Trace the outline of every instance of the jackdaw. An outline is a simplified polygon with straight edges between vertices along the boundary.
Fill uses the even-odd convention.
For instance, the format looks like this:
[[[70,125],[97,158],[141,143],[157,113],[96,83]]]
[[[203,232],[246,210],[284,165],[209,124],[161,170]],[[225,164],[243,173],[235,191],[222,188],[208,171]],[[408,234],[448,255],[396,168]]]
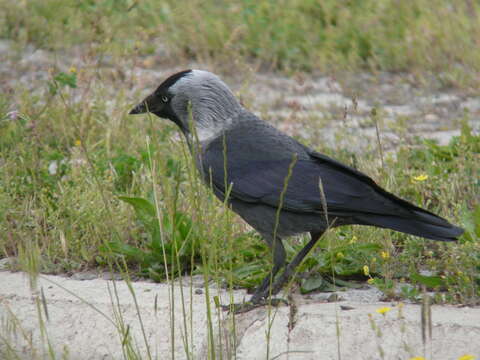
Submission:
[[[225,192],[230,193],[227,200],[233,211],[260,233],[273,252],[273,266],[271,272],[256,289],[250,300],[253,307],[263,303],[269,296],[277,294],[328,227],[356,224],[380,227],[435,240],[454,241],[464,231],[442,218],[410,203],[384,190],[369,177],[359,171],[311,149],[262,120],[242,106],[228,87],[220,78],[210,72],[199,70],[185,70],[170,76],[150,95],[129,112],[132,114],[151,113],[174,122],[185,136],[191,150],[198,145],[196,164],[206,183],[220,200],[225,201]],[[309,232],[312,238],[290,263],[286,265],[286,257],[282,239],[294,235]],[[283,273],[278,274],[283,267]]]

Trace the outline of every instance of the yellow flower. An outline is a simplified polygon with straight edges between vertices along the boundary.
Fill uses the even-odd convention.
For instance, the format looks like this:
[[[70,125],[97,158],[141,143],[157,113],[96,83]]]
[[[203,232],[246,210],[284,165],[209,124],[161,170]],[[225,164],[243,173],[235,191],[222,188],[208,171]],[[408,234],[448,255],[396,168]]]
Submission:
[[[369,284],[372,284],[376,281],[372,278],[371,278],[367,280],[368,285]]]
[[[383,259],[387,259],[391,256],[390,255],[389,253],[385,251],[381,251],[381,256]]]
[[[383,307],[378,309],[377,308],[376,312],[383,315],[392,310],[391,309],[390,307]]]
[[[355,243],[358,239],[357,238],[356,236],[353,236],[349,242],[351,244]]]
[[[339,252],[336,254],[337,258],[341,259],[345,257],[343,253],[341,252]]]
[[[368,265],[364,265],[366,266],[363,266],[363,271],[365,276],[369,276],[370,275],[369,270],[369,269]]]
[[[75,74],[77,73],[77,68],[75,66],[71,66],[69,69],[69,72]]]
[[[81,146],[82,143],[81,140],[77,139],[75,142],[75,146]]]
[[[460,360],[474,360],[476,359],[474,355],[467,354],[462,356],[461,356],[457,359]]]
[[[413,182],[422,182],[428,179],[428,175],[424,174],[421,174],[412,178]]]
[[[421,356],[415,356],[417,357],[413,357],[408,360],[425,360],[425,358]]]

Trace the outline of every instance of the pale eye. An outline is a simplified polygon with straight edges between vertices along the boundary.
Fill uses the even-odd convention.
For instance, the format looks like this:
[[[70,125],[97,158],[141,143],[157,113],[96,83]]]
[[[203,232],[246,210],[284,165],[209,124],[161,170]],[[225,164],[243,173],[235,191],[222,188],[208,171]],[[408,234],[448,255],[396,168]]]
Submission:
[[[162,101],[165,103],[167,103],[169,99],[168,98],[168,97],[164,95],[163,97],[162,95]]]

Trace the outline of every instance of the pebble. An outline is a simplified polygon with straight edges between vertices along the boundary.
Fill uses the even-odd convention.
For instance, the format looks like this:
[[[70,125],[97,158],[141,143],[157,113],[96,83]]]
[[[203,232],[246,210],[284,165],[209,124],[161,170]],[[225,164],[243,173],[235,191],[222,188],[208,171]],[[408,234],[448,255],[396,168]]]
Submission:
[[[430,122],[436,122],[440,119],[439,118],[436,114],[430,113],[425,115],[425,121]]]
[[[98,273],[90,271],[84,271],[86,272],[82,272],[74,273],[71,277],[71,279],[76,280],[80,280],[82,281],[87,280],[91,280],[96,279],[99,277]]]

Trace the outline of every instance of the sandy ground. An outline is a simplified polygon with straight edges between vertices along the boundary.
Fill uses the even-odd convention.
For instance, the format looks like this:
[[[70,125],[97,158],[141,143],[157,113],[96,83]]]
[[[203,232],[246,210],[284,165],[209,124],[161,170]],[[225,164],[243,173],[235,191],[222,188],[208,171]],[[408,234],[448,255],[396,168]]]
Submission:
[[[137,304],[125,282],[98,279],[81,281],[63,277],[42,275],[38,280],[36,290],[32,291],[26,274],[1,271],[0,276],[0,356],[14,353],[21,359],[48,359],[48,343],[58,358],[79,359],[122,359],[127,349],[126,344],[132,344],[143,359],[171,359],[187,359],[186,348],[192,354],[191,359],[208,359],[209,343],[205,292],[199,285],[185,286],[136,282],[132,284]],[[270,312],[264,307],[236,316],[234,324],[230,315],[215,308],[214,302],[210,301],[215,348],[221,341],[224,358],[248,359],[408,359],[417,356],[438,360],[457,359],[466,353],[480,358],[480,308],[432,306],[432,335],[424,347],[422,340],[420,305],[375,302],[368,303],[356,301],[320,302],[316,299],[296,296],[291,306],[283,306]],[[211,289],[210,298],[219,294],[221,303],[228,303],[231,294]],[[246,296],[242,290],[232,293],[234,301],[240,301]],[[376,311],[383,307],[391,308],[383,315]],[[170,305],[174,293],[175,306]],[[120,327],[126,329],[122,337]],[[269,343],[266,333],[270,331]],[[42,329],[40,317],[45,325]]]
[[[446,145],[452,137],[460,134],[461,122],[464,118],[476,132],[480,132],[480,99],[477,92],[442,87],[433,76],[424,81],[431,85],[420,86],[412,75],[405,73],[390,73],[294,74],[289,76],[268,72],[261,72],[247,64],[232,64],[226,72],[207,64],[189,63],[174,64],[162,45],[158,47],[158,52],[150,56],[114,61],[107,56],[91,56],[88,45],[74,47],[68,51],[51,52],[29,46],[19,50],[11,41],[0,39],[0,91],[12,95],[14,106],[9,110],[15,110],[15,96],[26,89],[34,96],[43,98],[53,70],[68,72],[71,65],[78,69],[79,81],[76,96],[81,95],[87,85],[82,80],[82,72],[94,72],[99,79],[91,87],[106,99],[108,117],[118,117],[118,109],[125,108],[125,112],[154,89],[168,76],[177,71],[191,68],[204,69],[217,73],[234,91],[246,107],[290,135],[299,137],[319,151],[326,147],[346,149],[352,151],[378,151],[376,128],[371,113],[374,108],[377,113],[381,142],[385,151],[394,150],[400,145],[412,143],[417,136],[435,139],[441,144]],[[117,104],[119,86],[131,103],[127,107],[123,96]],[[78,101],[85,101],[79,96]]]

